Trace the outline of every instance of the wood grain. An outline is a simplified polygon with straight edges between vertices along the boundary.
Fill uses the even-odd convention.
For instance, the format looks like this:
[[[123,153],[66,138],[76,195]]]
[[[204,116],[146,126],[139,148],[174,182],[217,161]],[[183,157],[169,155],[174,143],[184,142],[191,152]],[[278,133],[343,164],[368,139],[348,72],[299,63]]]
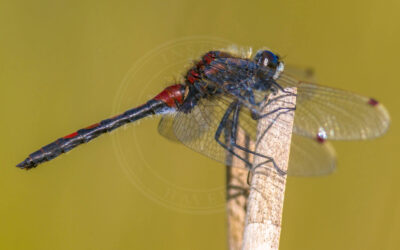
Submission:
[[[253,174],[251,182],[247,208],[246,223],[243,242],[243,249],[278,249],[280,237],[283,206],[286,181],[286,175],[278,172],[271,162],[265,163],[266,159],[262,157],[254,157],[253,168],[252,170]],[[256,152],[263,155],[272,157],[279,169],[285,172],[287,171],[290,150],[290,146],[294,117],[294,111],[284,113],[282,110],[269,116],[269,119],[261,119],[258,124],[258,130],[256,146]],[[263,113],[267,113],[282,107],[294,107],[296,102],[296,89],[284,89],[294,94],[290,95],[280,92],[270,99],[279,97],[278,101],[272,102],[265,107]],[[271,119],[276,119],[276,122],[272,122]],[[279,122],[280,126],[275,125]]]

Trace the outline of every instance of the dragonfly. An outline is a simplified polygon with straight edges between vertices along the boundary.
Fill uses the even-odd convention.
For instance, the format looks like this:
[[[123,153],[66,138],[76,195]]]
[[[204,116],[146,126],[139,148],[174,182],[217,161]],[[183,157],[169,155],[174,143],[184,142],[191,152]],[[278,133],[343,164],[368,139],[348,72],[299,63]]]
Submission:
[[[289,164],[287,173],[291,175],[320,175],[332,172],[336,167],[335,152],[328,140],[363,140],[379,137],[387,131],[390,123],[390,117],[384,106],[375,99],[367,97],[348,91],[327,87],[303,80],[301,74],[293,70],[285,69],[285,64],[278,55],[269,50],[263,49],[253,53],[242,53],[226,50],[215,50],[207,52],[188,69],[181,83],[168,86],[157,95],[143,104],[111,118],[106,119],[60,138],[31,154],[16,166],[22,169],[31,169],[99,136],[124,125],[149,116],[162,116],[157,131],[169,140],[179,142],[194,150],[222,163],[235,167],[239,165],[251,168],[251,163],[238,152],[242,151],[250,155],[263,157],[273,162],[276,169],[280,170],[271,157],[259,154],[252,149],[237,143],[239,127],[252,141],[256,139],[258,121],[265,119],[277,126],[283,126],[277,120],[273,119],[271,113],[295,112]],[[291,108],[283,107],[264,114],[262,107],[282,100],[273,97],[279,92],[285,93],[287,88],[297,88],[296,105]],[[235,157],[241,160],[227,163],[227,157]]]

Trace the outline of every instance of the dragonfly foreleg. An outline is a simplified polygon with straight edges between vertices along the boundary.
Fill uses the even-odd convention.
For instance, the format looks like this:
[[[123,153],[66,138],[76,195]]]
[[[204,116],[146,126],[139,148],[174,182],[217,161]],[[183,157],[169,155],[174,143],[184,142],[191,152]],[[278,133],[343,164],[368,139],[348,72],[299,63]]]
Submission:
[[[287,94],[280,95],[277,97],[269,99],[265,98],[264,104],[262,106],[262,102],[258,103],[259,109],[262,110],[269,105],[273,103],[281,100],[282,99],[292,96],[297,96],[297,95],[293,93],[287,92]],[[292,104],[295,108],[295,104],[293,103],[289,103],[285,101],[281,102],[284,104]]]

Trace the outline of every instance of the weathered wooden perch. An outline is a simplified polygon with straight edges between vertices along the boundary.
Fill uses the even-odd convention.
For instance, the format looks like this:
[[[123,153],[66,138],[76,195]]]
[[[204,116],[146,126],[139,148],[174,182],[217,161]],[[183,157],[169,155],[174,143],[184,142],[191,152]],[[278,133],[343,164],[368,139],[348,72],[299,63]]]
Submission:
[[[245,229],[242,249],[272,249],[277,250],[279,246],[285,186],[286,182],[286,175],[278,172],[271,162],[263,164],[266,160],[264,157],[254,157],[253,166],[253,174],[250,187],[250,192],[248,200]],[[256,146],[256,152],[273,158],[278,168],[286,173],[288,165],[291,139],[294,117],[294,111],[286,112],[282,110],[275,113],[267,119],[260,119],[258,126],[258,132]],[[291,108],[295,107],[297,89],[285,89],[285,92],[289,92],[293,93],[292,95],[282,92],[270,98],[277,98],[278,101],[272,102],[265,107],[262,113],[268,113],[279,108]],[[271,119],[276,119],[276,122],[271,122]]]
[[[245,218],[249,186],[247,182],[248,170],[245,165],[240,159],[231,157],[226,161],[233,161],[233,165],[237,166],[241,166],[244,168],[236,167],[227,167],[227,182],[226,186],[227,200],[227,228],[228,244],[229,250],[238,250],[242,248]],[[236,141],[238,145],[250,148],[255,146],[250,145],[251,142],[249,137],[246,137],[242,130],[239,128]],[[245,152],[238,150],[234,151],[243,158],[247,158]]]

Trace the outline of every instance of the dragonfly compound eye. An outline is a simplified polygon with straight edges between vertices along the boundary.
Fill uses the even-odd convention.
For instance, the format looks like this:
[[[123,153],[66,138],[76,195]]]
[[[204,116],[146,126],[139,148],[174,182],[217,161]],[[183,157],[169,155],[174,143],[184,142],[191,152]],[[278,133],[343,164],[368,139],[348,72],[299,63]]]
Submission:
[[[263,66],[267,66],[271,68],[276,69],[279,64],[279,56],[276,55],[270,51],[266,50],[261,50],[257,52],[254,58],[254,59],[257,63],[258,64]]]

